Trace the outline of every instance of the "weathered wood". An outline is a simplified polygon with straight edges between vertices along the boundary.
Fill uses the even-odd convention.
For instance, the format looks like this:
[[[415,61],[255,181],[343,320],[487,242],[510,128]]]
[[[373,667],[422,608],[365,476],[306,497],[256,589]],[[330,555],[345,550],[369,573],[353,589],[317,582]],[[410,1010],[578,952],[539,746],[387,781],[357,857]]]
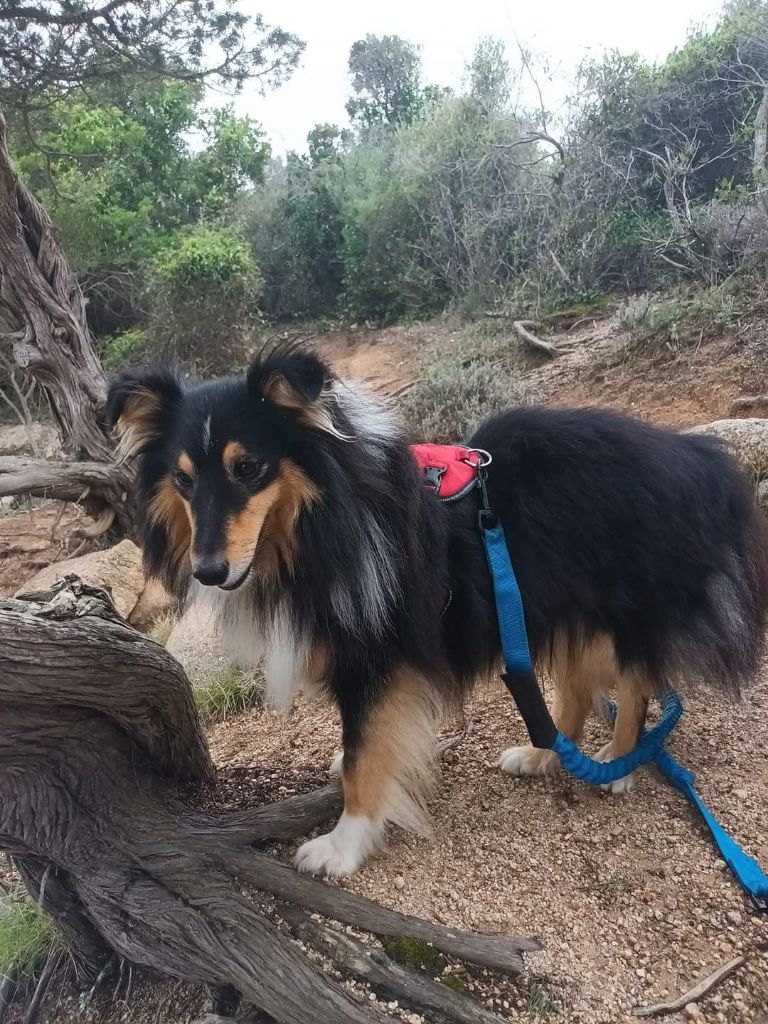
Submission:
[[[115,510],[126,506],[131,476],[128,467],[110,462],[78,462],[52,461],[16,456],[0,456],[0,496],[23,495],[83,503],[92,511],[102,517],[105,511],[114,514],[109,525],[118,517]]]
[[[63,253],[48,214],[18,178],[8,153],[5,120],[0,112],[0,315],[14,363],[40,385],[49,402],[65,453],[75,460],[108,465],[112,483],[85,493],[84,502],[89,512],[98,516],[106,505],[114,510],[116,527],[121,534],[130,531],[134,514],[126,496],[130,475],[128,466],[111,466],[115,447],[102,415],[107,392],[107,379],[96,352],[86,317],[86,304],[80,286]],[[15,474],[5,481],[18,480],[21,493],[37,493]],[[55,480],[48,485],[49,496],[64,496],[54,493]]]
[[[504,1024],[503,1018],[487,1010],[478,1002],[435,981],[424,973],[406,968],[390,959],[383,950],[372,948],[353,936],[343,934],[311,918],[306,912],[292,907],[279,911],[280,915],[299,936],[323,952],[339,965],[371,984],[375,991],[422,1013],[431,1024]]]
[[[30,373],[42,384],[52,401],[65,450],[80,458],[109,461],[113,447],[104,429],[100,428],[101,412],[106,396],[106,377],[97,357],[86,319],[84,298],[76,279],[63,255],[50,219],[45,211],[19,180],[8,154],[5,119],[0,114],[0,307],[6,320],[14,326],[13,357],[17,365]]]
[[[306,907],[333,919],[379,935],[390,936],[404,936],[429,942],[442,952],[479,965],[513,974],[523,971],[523,953],[541,950],[541,945],[533,939],[504,935],[492,936],[449,928],[391,910],[342,888],[329,885],[310,876],[298,874],[292,869],[264,855],[249,851],[233,850],[224,869],[236,871],[237,877],[287,902]]]
[[[667,1015],[683,1010],[688,1004],[697,1002],[705,996],[737,970],[746,963],[747,957],[739,956],[724,964],[695,986],[676,999],[666,1002],[633,1009],[634,1016],[644,1018]]]
[[[49,986],[61,962],[63,954],[61,950],[56,950],[50,954],[42,972],[24,1017],[23,1024],[37,1024]]]
[[[0,1024],[4,1024],[6,1019],[8,1010],[12,1004],[17,988],[17,981],[14,972],[4,976],[0,982]]]
[[[517,320],[512,323],[513,329],[519,338],[527,345],[543,352],[550,357],[557,355],[559,351],[557,346],[533,334],[529,328],[536,326],[535,321],[521,320]]]
[[[371,1015],[317,969],[234,884],[234,876],[247,882],[262,877],[267,891],[290,890],[287,877],[295,882],[294,901],[305,893],[329,915],[359,919],[385,934],[409,934],[433,941],[438,948],[490,965],[519,970],[522,950],[537,948],[536,943],[457,933],[379,908],[373,903],[297,874],[244,845],[273,836],[286,838],[324,821],[340,807],[337,787],[251,811],[220,815],[189,808],[178,782],[211,782],[213,771],[186,676],[167,652],[117,619],[106,592],[69,578],[33,601],[0,600],[0,702],[0,849],[11,853],[35,897],[55,915],[85,977],[98,977],[110,955],[214,988],[232,987],[281,1024],[313,1024],[320,1019],[342,1024],[364,1024]]]

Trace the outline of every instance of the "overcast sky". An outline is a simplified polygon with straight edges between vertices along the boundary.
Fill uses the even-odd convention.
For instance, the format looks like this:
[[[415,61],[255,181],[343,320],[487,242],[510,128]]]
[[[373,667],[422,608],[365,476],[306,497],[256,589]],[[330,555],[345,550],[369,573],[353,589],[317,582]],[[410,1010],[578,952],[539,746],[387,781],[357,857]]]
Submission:
[[[367,34],[397,34],[420,45],[426,82],[457,86],[478,38],[489,35],[505,40],[511,59],[516,54],[518,41],[549,63],[550,81],[543,81],[548,105],[553,109],[562,105],[573,70],[582,58],[615,48],[656,60],[684,42],[689,27],[711,20],[721,5],[715,0],[646,0],[631,4],[613,0],[455,0],[355,0],[246,0],[242,7],[263,13],[266,21],[296,33],[307,43],[300,68],[287,84],[263,97],[249,90],[236,99],[236,109],[262,122],[276,153],[305,148],[306,133],[316,122],[346,123],[344,104],[349,94],[347,59],[351,43]]]

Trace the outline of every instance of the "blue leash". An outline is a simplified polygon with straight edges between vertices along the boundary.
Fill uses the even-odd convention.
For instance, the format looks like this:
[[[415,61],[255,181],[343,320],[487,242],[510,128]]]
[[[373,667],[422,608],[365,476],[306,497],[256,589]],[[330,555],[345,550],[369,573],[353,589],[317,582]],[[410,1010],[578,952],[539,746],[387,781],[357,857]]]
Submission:
[[[574,742],[555,729],[534,672],[528,643],[522,599],[510,558],[503,530],[491,511],[485,486],[487,462],[477,469],[484,506],[479,515],[479,523],[493,581],[500,636],[506,667],[503,678],[519,708],[534,746],[553,750],[569,773],[588,783],[605,784],[624,777],[641,765],[653,762],[669,783],[686,796],[702,815],[724,859],[747,894],[759,910],[768,913],[768,878],[754,859],[747,855],[725,831],[709,810],[695,789],[693,773],[676,762],[663,745],[682,715],[683,708],[678,694],[671,688],[664,693],[661,719],[653,729],[644,728],[635,749],[628,754],[611,762],[602,763],[587,757]],[[606,701],[606,711],[615,718],[616,706]]]

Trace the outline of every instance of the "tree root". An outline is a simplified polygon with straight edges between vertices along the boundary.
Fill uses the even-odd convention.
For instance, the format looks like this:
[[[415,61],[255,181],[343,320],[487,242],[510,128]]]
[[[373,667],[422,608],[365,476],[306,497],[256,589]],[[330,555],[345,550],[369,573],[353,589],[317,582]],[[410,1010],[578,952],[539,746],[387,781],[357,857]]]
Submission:
[[[12,854],[33,896],[55,916],[82,976],[91,985],[114,956],[124,958],[129,970],[119,987],[127,996],[133,964],[148,967],[187,981],[233,989],[280,1024],[366,1024],[371,1013],[328,978],[239,889],[243,883],[372,933],[424,939],[445,953],[502,971],[521,971],[523,952],[540,948],[534,940],[460,932],[383,908],[364,898],[306,876],[252,849],[251,843],[294,838],[331,818],[341,808],[338,786],[251,810],[221,814],[190,809],[178,784],[213,781],[213,770],[186,676],[168,653],[117,619],[106,592],[70,578],[33,601],[0,600],[0,702],[0,848]]]
[[[393,961],[381,950],[370,947],[358,939],[339,932],[311,918],[306,912],[292,908],[278,911],[280,915],[296,934],[308,941],[340,966],[370,983],[375,992],[381,992],[388,998],[397,1000],[407,1007],[426,1014],[430,1024],[504,1024],[503,1019],[496,1014],[488,1011],[473,999],[452,990],[421,972],[408,969]]]

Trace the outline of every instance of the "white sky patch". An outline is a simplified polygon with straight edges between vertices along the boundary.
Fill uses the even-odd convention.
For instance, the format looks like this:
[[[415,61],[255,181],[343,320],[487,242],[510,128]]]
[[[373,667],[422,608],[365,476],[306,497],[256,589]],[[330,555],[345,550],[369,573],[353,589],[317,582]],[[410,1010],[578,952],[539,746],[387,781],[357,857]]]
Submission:
[[[438,0],[395,0],[374,4],[349,0],[243,0],[242,10],[262,13],[266,21],[294,32],[307,43],[301,67],[287,84],[263,96],[250,87],[235,99],[236,112],[249,115],[262,124],[277,156],[291,149],[305,151],[307,131],[318,122],[347,123],[344,105],[348,97],[347,58],[352,43],[368,34],[397,34],[421,46],[425,82],[458,87],[477,40],[490,34],[505,41],[513,67],[519,42],[534,53],[547,70],[539,79],[547,107],[556,116],[572,89],[574,71],[581,60],[615,48],[626,53],[637,52],[647,59],[659,59],[684,42],[690,27],[710,22],[723,6],[714,0],[644,0],[643,4],[629,5],[610,0],[539,0],[534,4],[514,3],[509,0],[475,0],[468,4]],[[536,104],[535,90],[529,86],[522,99],[530,105]],[[227,102],[218,95],[213,102]]]

